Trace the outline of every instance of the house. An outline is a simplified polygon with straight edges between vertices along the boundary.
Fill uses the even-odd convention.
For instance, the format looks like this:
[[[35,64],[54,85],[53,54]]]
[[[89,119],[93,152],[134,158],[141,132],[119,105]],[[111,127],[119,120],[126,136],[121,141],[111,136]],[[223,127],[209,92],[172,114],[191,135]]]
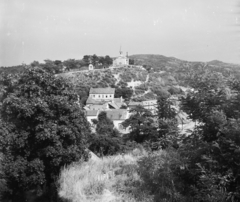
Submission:
[[[112,100],[114,99],[115,89],[116,88],[91,88],[89,94],[89,98],[91,98],[91,99],[99,101],[100,100]]]
[[[147,101],[142,101],[142,104],[144,108],[150,110],[154,115],[157,111],[157,100],[145,100]]]
[[[86,111],[86,115],[87,121],[91,124],[92,124],[92,120],[95,119],[97,119],[99,112],[98,110],[88,110]]]
[[[120,49],[120,55],[116,58],[113,60],[113,66],[118,66],[129,65],[129,61],[128,54],[125,55],[127,56],[122,55],[122,51]]]
[[[101,108],[100,105],[102,106],[102,110],[107,109],[120,109],[122,105],[125,105],[124,100],[122,97],[118,98],[114,98],[115,90],[115,88],[91,88],[90,91],[89,96],[86,102],[87,107],[90,109],[98,108],[99,109]],[[107,105],[105,104],[108,103]]]
[[[125,120],[129,118],[129,114],[127,110],[125,109],[120,109],[118,110],[110,110],[106,111],[107,116],[111,121],[112,119],[115,128],[121,132],[124,133],[128,132],[129,131],[122,126],[122,122],[126,121]]]
[[[107,117],[113,121],[114,127],[123,133],[125,133],[129,130],[124,129],[121,124],[124,121],[129,117],[129,112],[125,109],[120,109],[122,105],[126,105],[123,98],[122,97],[118,98],[114,98],[115,90],[115,88],[91,88],[89,94],[89,96],[86,102],[86,106],[83,107],[86,111],[86,116],[88,121],[92,124],[92,119],[97,119],[98,115],[101,111],[105,111],[107,113]]]
[[[129,110],[134,108],[135,107],[139,105],[143,106],[144,108],[149,110],[150,111],[154,114],[156,114],[157,110],[157,100],[146,100],[144,101],[138,102],[134,102],[132,101],[128,104]]]
[[[130,101],[128,105],[129,109],[132,109],[139,105],[140,105],[142,106],[142,102],[136,102]]]

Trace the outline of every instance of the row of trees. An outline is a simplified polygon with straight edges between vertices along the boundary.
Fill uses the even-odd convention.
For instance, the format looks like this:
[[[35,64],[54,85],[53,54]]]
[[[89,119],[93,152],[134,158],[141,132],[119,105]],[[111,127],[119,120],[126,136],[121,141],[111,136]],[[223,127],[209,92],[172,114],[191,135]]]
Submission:
[[[87,55],[83,56],[83,57],[82,61],[86,64],[85,65],[93,64],[95,66],[103,66],[107,67],[111,65],[113,61],[112,58],[110,58],[107,54],[105,57],[101,56],[97,56],[96,54],[92,55]]]
[[[60,60],[48,60],[50,59],[44,60],[44,63],[40,63],[37,61],[32,62],[30,65],[33,67],[40,67],[46,70],[51,73],[61,73],[65,71],[69,71],[75,69],[80,69],[88,66],[90,63],[99,68],[109,67],[112,63],[113,59],[109,56],[108,55],[104,57],[102,56],[98,56],[94,54],[95,55],[85,55],[82,59],[78,60],[74,59],[70,59],[62,61]]]

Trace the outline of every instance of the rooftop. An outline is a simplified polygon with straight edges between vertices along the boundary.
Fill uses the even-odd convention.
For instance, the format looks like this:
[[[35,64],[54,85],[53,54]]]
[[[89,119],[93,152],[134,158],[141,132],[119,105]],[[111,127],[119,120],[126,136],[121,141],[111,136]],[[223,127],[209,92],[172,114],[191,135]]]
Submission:
[[[90,94],[114,94],[115,92],[115,88],[91,88],[90,91],[89,95]]]
[[[98,112],[98,110],[87,110],[86,112],[86,116],[97,116]]]
[[[89,96],[86,102],[87,106],[89,104],[95,104],[102,105],[108,102],[109,102],[109,100],[99,99],[93,99],[90,97]]]
[[[106,111],[107,115],[108,118],[112,120],[126,120],[128,115],[128,111],[124,109],[120,109],[116,110]]]

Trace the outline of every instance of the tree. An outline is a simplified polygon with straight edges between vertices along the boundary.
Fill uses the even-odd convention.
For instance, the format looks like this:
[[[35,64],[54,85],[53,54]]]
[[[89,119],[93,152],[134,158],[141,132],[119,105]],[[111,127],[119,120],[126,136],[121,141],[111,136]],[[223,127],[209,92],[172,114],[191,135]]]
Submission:
[[[112,58],[110,58],[107,54],[104,59],[106,65],[110,66],[110,64],[111,66],[113,62]]]
[[[94,66],[98,65],[99,58],[98,57],[95,53],[92,57],[91,55],[91,61]]]
[[[90,56],[88,55],[84,55],[83,59],[82,60],[84,61],[85,65],[89,65],[91,61],[90,60]]]
[[[157,131],[157,125],[156,125],[154,120],[153,115],[151,112],[140,105],[139,105],[134,108],[130,110],[131,116],[122,123],[122,124],[125,128],[129,128],[130,132],[128,135],[127,140],[134,141],[141,144],[147,141],[155,142],[157,139],[158,134]]]
[[[43,61],[46,63],[44,64],[39,65],[44,69],[50,73],[54,73],[53,74],[57,73],[61,73],[63,69],[62,62],[57,60],[56,61],[52,61],[48,59]]]
[[[98,119],[93,121],[96,126],[96,133],[92,133],[89,140],[89,149],[94,152],[100,155],[100,156],[105,155],[112,155],[118,152],[122,151],[123,147],[122,138],[121,140],[120,134],[114,127],[114,125],[112,121],[108,118],[106,112],[102,111],[98,116]]]
[[[121,86],[123,87],[116,86],[115,91],[115,97],[117,98],[121,97],[127,101],[128,101],[130,100],[133,93],[133,90],[132,89],[128,87],[125,87]]]
[[[61,167],[83,158],[88,158],[85,151],[87,138],[90,132],[89,124],[82,109],[79,105],[77,96],[73,90],[73,86],[62,78],[56,77],[40,68],[27,68],[23,73],[15,76],[7,75],[2,75],[0,82],[0,86],[2,86],[2,94],[0,102],[2,106],[0,110],[0,152],[4,153],[3,165],[3,169],[6,176],[7,184],[9,192],[7,194],[14,201],[25,201],[25,197],[23,193],[30,190],[36,190],[41,193],[49,191],[50,195],[56,196],[56,183]]]
[[[129,65],[134,65],[134,59],[129,59]]]
[[[182,178],[188,186],[195,187],[195,193],[196,201],[240,201],[240,172],[239,168],[240,162],[240,139],[239,135],[240,131],[239,112],[239,104],[240,86],[239,81],[235,80],[228,81],[221,75],[209,72],[206,74],[193,76],[192,86],[194,84],[195,89],[189,93],[187,97],[183,99],[182,109],[188,113],[189,117],[200,122],[200,125],[194,130],[192,135],[183,140],[184,144],[180,147],[179,151],[185,162],[187,168],[182,176]]]
[[[178,131],[177,126],[176,112],[174,108],[171,106],[173,105],[169,98],[165,97],[158,97],[157,104],[157,108],[158,108],[157,112],[158,118],[158,125],[160,141],[160,144],[162,148],[165,148],[171,145],[172,146],[176,143],[175,140]]]
[[[66,67],[68,70],[75,69],[78,67],[77,62],[75,59],[67,59],[69,60],[65,60],[63,63]]]

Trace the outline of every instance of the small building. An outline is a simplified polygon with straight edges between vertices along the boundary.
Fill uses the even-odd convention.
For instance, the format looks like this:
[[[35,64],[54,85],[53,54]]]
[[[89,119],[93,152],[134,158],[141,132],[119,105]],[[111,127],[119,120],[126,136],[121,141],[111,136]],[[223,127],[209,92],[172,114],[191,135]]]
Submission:
[[[94,68],[93,64],[89,64],[89,68],[87,69],[91,70],[94,70]]]
[[[128,54],[125,55],[127,56],[122,55],[122,51],[120,49],[120,55],[116,58],[113,60],[113,66],[120,66],[129,65],[129,61]]]
[[[145,100],[147,101],[142,101],[142,104],[144,108],[149,110],[153,113],[156,113],[157,109],[157,100]]]
[[[98,117],[99,111],[97,110],[88,110],[86,111],[86,115],[87,121],[91,124],[92,124],[92,120],[95,119],[99,118]]]
[[[129,131],[122,126],[122,122],[123,122],[127,119],[129,118],[129,114],[127,110],[125,109],[119,109],[117,110],[112,110],[106,111],[107,116],[111,121],[112,119],[115,128],[121,132],[124,133],[128,132]]]

